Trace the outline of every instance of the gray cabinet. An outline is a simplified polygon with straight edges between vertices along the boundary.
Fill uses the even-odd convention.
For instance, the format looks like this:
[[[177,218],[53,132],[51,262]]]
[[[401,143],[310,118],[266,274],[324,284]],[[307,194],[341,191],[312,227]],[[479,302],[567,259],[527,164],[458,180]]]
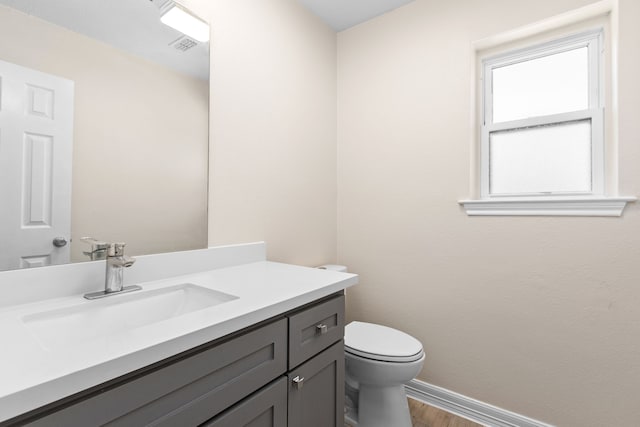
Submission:
[[[344,330],[344,296],[339,296],[289,315],[289,360],[288,427],[336,427],[344,425],[344,348],[343,342]]]
[[[194,426],[204,422],[282,374],[286,371],[287,333],[287,319],[282,319],[156,370],[139,378],[136,378],[60,409],[49,415],[25,424],[31,426],[98,426],[107,424],[111,426]]]
[[[343,425],[344,375],[343,337],[344,333],[344,295],[325,299],[189,351],[18,417],[1,423],[0,427],[15,426],[136,426],[228,426],[265,427],[272,426],[337,427]]]
[[[293,368],[343,338],[344,334],[344,312],[345,300],[344,296],[339,296],[289,315],[289,369]]]
[[[339,341],[313,358],[289,372],[288,415],[288,427],[336,427],[344,425],[344,350],[343,341]]]

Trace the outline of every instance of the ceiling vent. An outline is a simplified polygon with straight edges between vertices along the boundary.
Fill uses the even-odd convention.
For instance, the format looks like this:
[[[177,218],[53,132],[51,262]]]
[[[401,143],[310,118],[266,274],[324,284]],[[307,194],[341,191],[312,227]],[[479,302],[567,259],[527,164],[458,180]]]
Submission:
[[[167,3],[169,3],[173,0],[149,0],[159,9],[161,9],[167,5]]]
[[[170,43],[169,46],[171,46],[178,50],[182,51],[186,51],[198,45],[198,42],[191,38],[187,36],[182,36]]]

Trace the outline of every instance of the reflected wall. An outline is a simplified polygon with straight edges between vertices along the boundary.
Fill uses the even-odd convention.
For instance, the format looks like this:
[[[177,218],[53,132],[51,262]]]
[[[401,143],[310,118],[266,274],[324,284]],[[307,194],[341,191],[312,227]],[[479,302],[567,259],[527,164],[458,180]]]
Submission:
[[[93,236],[102,240],[127,242],[127,253],[134,255],[202,248],[207,246],[208,99],[208,82],[184,75],[34,17],[0,6],[0,38],[13,42],[0,44],[0,59],[75,81],[75,98],[72,203],[72,261],[87,260],[80,237]]]

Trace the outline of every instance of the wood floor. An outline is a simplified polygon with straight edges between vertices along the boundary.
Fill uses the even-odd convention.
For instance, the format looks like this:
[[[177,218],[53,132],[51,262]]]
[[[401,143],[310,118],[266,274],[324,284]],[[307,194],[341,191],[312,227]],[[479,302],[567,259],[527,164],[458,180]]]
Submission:
[[[411,415],[413,427],[483,427],[481,425],[463,418],[444,411],[434,407],[429,406],[413,399],[408,399]]]
[[[413,427],[483,427],[481,425],[439,409],[425,404],[416,400],[408,398]],[[344,427],[350,427],[347,423]]]

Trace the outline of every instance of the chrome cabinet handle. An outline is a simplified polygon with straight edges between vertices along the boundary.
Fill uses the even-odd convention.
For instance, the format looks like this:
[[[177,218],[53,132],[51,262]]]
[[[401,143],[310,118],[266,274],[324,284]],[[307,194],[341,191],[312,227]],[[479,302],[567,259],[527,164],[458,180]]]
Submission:
[[[67,241],[64,237],[55,237],[52,242],[54,246],[60,248],[66,246],[68,242]]]
[[[302,389],[304,382],[304,377],[297,376],[293,378],[292,381],[297,390],[298,390]]]
[[[316,332],[322,335],[326,334],[328,330],[328,329],[327,325],[323,324],[318,324],[316,327]]]

